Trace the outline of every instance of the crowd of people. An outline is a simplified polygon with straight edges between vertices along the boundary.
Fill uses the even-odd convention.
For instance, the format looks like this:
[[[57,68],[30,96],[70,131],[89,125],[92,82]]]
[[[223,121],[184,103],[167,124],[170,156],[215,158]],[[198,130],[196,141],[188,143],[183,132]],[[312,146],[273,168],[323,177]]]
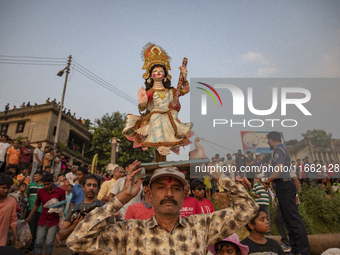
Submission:
[[[45,254],[52,254],[55,241],[58,247],[64,247],[66,238],[70,254],[77,252],[91,252],[134,253],[145,254],[149,253],[184,254],[195,252],[199,254],[206,254],[208,250],[213,254],[254,254],[260,252],[267,252],[273,254],[284,254],[289,251],[293,254],[310,254],[307,236],[302,220],[297,209],[299,183],[303,180],[308,164],[308,157],[304,159],[304,164],[293,164],[290,173],[280,173],[276,176],[261,171],[263,164],[278,165],[290,165],[290,158],[288,153],[280,143],[280,137],[276,133],[268,136],[273,152],[269,159],[264,155],[243,154],[240,149],[237,154],[227,154],[226,160],[217,154],[208,165],[232,165],[239,169],[243,165],[255,165],[259,171],[248,173],[216,173],[202,178],[188,179],[175,167],[159,168],[151,175],[139,180],[133,179],[140,170],[138,160],[132,159],[126,161],[124,166],[117,166],[111,174],[97,169],[91,174],[91,165],[81,166],[67,164],[62,153],[46,147],[41,151],[41,142],[33,151],[28,140],[20,149],[16,140],[10,146],[7,136],[2,136],[0,146],[0,167],[5,166],[5,171],[0,174],[0,246],[6,246],[8,230],[11,229],[14,237],[12,245],[21,248],[16,227],[16,220],[23,220],[28,223],[32,234],[32,243],[27,251],[39,255],[45,245]],[[271,235],[270,202],[276,205],[275,222],[282,238],[281,245],[264,235]],[[219,192],[227,193],[230,201],[229,207],[216,211],[210,197]],[[53,198],[64,204],[60,213],[51,213],[51,208],[44,207]],[[241,241],[234,232],[244,226],[249,230],[249,236]],[[307,185],[319,185],[318,178],[308,176],[306,181]],[[336,176],[322,176],[337,184]],[[254,200],[246,190],[253,194]],[[285,227],[290,235],[288,239]],[[326,164],[326,170],[331,168]]]
[[[72,114],[70,109],[63,108],[63,110],[62,112],[68,116],[72,117],[80,122],[81,124],[86,125],[86,120],[81,118],[80,116],[77,120],[76,113],[74,113]],[[56,99],[55,99],[51,101],[49,97],[46,101],[46,104],[52,104],[59,109],[60,109],[61,105],[60,102],[57,103]],[[31,105],[30,101],[26,102],[28,103],[23,102],[20,106],[20,108],[30,107]],[[7,114],[10,109],[10,103],[7,103],[5,106],[5,115],[7,115]],[[13,110],[18,109],[16,105],[13,105],[12,111]],[[34,103],[34,105],[37,105],[37,103]]]
[[[268,169],[271,159],[271,154],[255,153],[249,151],[243,155],[242,150],[238,150],[238,152],[233,154],[228,153],[225,158],[217,154],[211,160],[206,166],[226,167],[226,174],[235,181],[243,185],[247,190],[251,190],[253,188],[255,179],[260,179],[262,175],[266,178],[272,174]],[[290,166],[291,171],[296,175],[300,183],[317,186],[323,189],[328,193],[331,191],[335,192],[339,192],[339,182],[340,174],[339,163],[336,163],[335,160],[329,160],[326,162],[315,160],[312,164],[309,160],[309,156],[306,156],[302,159],[292,160]],[[218,187],[214,179],[210,184],[206,178],[206,186],[210,189],[209,194],[218,191]],[[235,167],[233,171],[231,170]]]

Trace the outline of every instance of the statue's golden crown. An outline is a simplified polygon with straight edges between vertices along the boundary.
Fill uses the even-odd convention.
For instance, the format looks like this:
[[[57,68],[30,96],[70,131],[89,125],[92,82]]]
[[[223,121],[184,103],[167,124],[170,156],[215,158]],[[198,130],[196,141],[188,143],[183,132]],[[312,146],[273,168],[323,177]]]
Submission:
[[[144,62],[143,68],[141,69],[146,69],[146,71],[143,75],[143,79],[147,79],[149,76],[149,72],[152,66],[157,65],[162,65],[165,67],[168,74],[166,78],[171,79],[171,75],[169,74],[169,70],[171,70],[170,63],[171,58],[168,55],[161,47],[154,44],[149,43],[144,46],[144,47],[142,51],[142,58]]]

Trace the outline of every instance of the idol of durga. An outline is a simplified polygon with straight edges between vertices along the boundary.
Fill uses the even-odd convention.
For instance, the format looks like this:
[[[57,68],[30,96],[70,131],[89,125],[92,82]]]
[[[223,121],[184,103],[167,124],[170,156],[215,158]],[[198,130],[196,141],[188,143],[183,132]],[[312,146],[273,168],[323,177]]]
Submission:
[[[144,62],[143,68],[147,71],[142,75],[145,80],[145,89],[143,86],[138,92],[138,99],[139,103],[138,108],[141,115],[139,116],[128,114],[125,127],[122,133],[125,133],[132,129],[134,132],[127,135],[127,139],[134,142],[134,148],[141,147],[145,150],[149,147],[155,147],[161,156],[169,154],[171,150],[179,155],[179,147],[190,144],[191,143],[189,139],[192,135],[191,129],[193,125],[192,123],[182,123],[177,117],[180,106],[178,108],[178,97],[187,94],[190,89],[187,79],[186,58],[183,62],[183,65],[179,68],[181,72],[177,89],[171,86],[171,75],[169,74],[170,66],[170,58],[166,52],[159,46],[149,43],[142,49],[142,58]]]

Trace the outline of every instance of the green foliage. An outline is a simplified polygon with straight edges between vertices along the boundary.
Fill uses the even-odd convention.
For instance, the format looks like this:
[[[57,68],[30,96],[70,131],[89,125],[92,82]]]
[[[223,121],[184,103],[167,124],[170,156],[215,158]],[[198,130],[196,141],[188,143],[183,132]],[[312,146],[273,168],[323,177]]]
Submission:
[[[19,141],[18,142],[20,147],[21,146],[23,145],[22,139],[23,139],[22,135],[21,134],[20,136],[19,136],[13,140]]]
[[[128,159],[132,158],[136,158],[143,162],[152,162],[154,159],[154,149],[148,149],[144,151],[140,148],[133,148],[133,142],[129,141],[122,132],[123,128],[124,130],[126,116],[121,114],[117,111],[109,115],[107,112],[101,119],[95,119],[95,124],[94,130],[91,149],[95,151],[98,155],[98,166],[103,167],[110,163],[112,143],[111,142],[112,137],[115,137],[120,140],[118,155],[117,160],[117,164],[122,166]]]
[[[340,233],[340,197],[337,195],[333,195],[327,196],[325,190],[321,188],[307,185],[303,183],[301,192],[299,194],[301,203],[299,206],[300,214],[302,215],[305,224],[309,229],[308,233]]]
[[[87,130],[92,130],[95,129],[91,126],[93,126],[93,124],[90,119],[86,118],[88,119],[85,119],[85,126],[89,129]]]
[[[306,208],[306,204],[305,203],[301,203],[298,208],[306,229],[307,234],[315,234],[313,223],[311,219],[308,214],[308,212]]]
[[[332,138],[332,134],[330,133],[327,134],[325,130],[318,129],[314,129],[312,130],[308,130],[306,131],[308,132],[300,134],[304,137],[308,137],[310,138],[313,145],[318,146],[326,146],[329,144],[329,140]]]
[[[65,145],[60,142],[58,142],[57,146],[58,150],[59,148],[62,152],[65,151],[71,154],[72,156],[72,154],[76,154],[77,155],[85,160],[87,160],[91,161],[91,159],[89,158],[87,158],[81,155],[82,154],[76,151],[71,150],[68,146]]]
[[[299,142],[298,141],[297,139],[293,139],[288,141],[284,143],[289,146],[290,145],[295,145]]]

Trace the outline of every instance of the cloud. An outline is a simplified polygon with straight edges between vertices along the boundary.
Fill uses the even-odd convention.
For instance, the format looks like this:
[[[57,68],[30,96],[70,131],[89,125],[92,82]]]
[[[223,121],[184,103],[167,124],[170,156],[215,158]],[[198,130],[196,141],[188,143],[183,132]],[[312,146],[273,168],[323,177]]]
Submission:
[[[248,53],[247,54],[243,54],[241,55],[243,59],[249,62],[254,62],[259,63],[263,65],[265,65],[269,62],[268,61],[263,55],[264,54],[248,51]]]
[[[266,77],[271,76],[277,73],[279,71],[278,70],[263,54],[249,51],[248,52],[247,54],[243,54],[241,55],[242,59],[248,62],[254,63],[260,66],[256,74],[256,77]]]
[[[317,68],[315,69],[315,73],[319,76],[327,78],[339,78],[340,76],[340,30],[338,30],[334,33],[335,35],[335,47],[329,50],[322,58],[318,64]]]

